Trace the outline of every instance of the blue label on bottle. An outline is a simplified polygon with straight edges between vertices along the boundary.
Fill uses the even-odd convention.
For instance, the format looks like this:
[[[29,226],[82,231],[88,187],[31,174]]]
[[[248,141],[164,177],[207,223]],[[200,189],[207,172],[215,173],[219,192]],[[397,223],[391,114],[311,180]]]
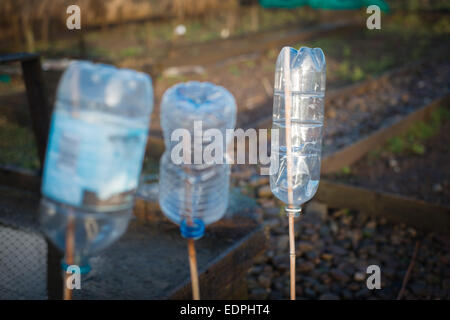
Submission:
[[[132,121],[123,119],[117,116],[112,116],[99,113],[84,113],[78,116],[73,116],[64,112],[54,112],[50,132],[43,177],[42,190],[43,195],[53,200],[77,207],[81,207],[96,211],[115,210],[129,208],[133,205],[134,193],[138,185],[139,176],[144,156],[148,130],[141,126],[134,126]]]

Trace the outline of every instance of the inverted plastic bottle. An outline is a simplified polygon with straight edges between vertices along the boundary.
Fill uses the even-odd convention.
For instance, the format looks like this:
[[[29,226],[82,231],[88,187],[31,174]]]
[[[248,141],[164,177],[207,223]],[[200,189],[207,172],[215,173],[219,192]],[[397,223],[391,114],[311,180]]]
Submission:
[[[303,47],[298,50],[286,46],[281,50],[276,63],[274,91],[273,120],[273,129],[279,129],[279,149],[272,148],[272,157],[276,157],[279,161],[271,161],[270,176],[270,186],[273,193],[276,197],[288,205],[287,212],[296,216],[300,213],[302,205],[313,197],[317,190],[320,178],[322,139],[324,112],[324,101],[326,82],[326,62],[322,49]],[[288,122],[290,126],[290,136],[286,136],[286,92],[290,110]],[[290,175],[288,173],[287,145],[291,145],[291,161],[292,167]],[[292,204],[288,193],[289,185],[288,176],[291,177],[292,197]],[[285,61],[288,56],[289,61]]]
[[[74,262],[81,266],[82,272],[87,272],[90,268],[87,262],[87,258],[108,246],[124,233],[131,215],[135,192],[137,188],[144,155],[153,104],[153,95],[151,79],[146,74],[126,69],[120,69],[107,65],[80,61],[72,63],[65,72],[59,82],[49,137],[42,183],[41,220],[42,228],[50,239],[62,250],[66,249],[67,228],[72,228],[74,235]]]
[[[180,225],[182,235],[186,238],[198,239],[203,235],[205,226],[219,220],[225,213],[228,203],[230,165],[226,163],[226,129],[234,129],[236,117],[236,106],[234,98],[225,88],[206,82],[188,82],[175,85],[167,90],[164,94],[161,106],[161,121],[166,149],[160,161],[159,200],[160,206],[164,214],[171,220]],[[209,161],[202,156],[202,152],[211,142],[203,136],[210,129],[219,130],[224,140],[219,142],[223,151],[221,161]],[[188,141],[186,148],[185,160],[180,161],[180,146]]]

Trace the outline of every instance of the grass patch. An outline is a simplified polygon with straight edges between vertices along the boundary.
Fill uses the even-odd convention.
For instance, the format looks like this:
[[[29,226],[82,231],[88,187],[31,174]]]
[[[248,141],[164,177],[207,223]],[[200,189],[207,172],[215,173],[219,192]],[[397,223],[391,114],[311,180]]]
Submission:
[[[346,82],[353,83],[361,81],[365,79],[370,75],[377,74],[388,69],[394,65],[395,60],[390,53],[386,52],[382,56],[370,54],[359,56],[356,59],[352,53],[351,43],[344,37],[331,37],[329,38],[323,38],[308,43],[308,46],[321,48],[325,53],[328,56],[340,62],[338,66],[331,71],[337,78]],[[300,47],[299,43],[296,47]]]
[[[0,119],[0,163],[6,165],[14,165],[23,168],[33,170],[39,169],[40,165],[33,133],[30,128],[24,127],[14,124],[12,124],[1,118]]]
[[[349,175],[351,174],[351,170],[349,166],[346,166],[341,169],[341,174],[344,175]]]
[[[440,108],[433,112],[429,121],[425,122],[419,122],[411,126],[405,134],[390,138],[387,142],[385,149],[391,153],[397,155],[408,153],[411,154],[422,155],[426,152],[425,143],[426,141],[437,134],[444,123],[450,120],[450,111],[446,108]]]
[[[361,67],[357,66],[351,66],[349,62],[345,61],[341,64],[340,64],[338,69],[337,74],[340,78],[351,82],[357,82],[362,80],[366,78],[366,74]]]
[[[296,49],[303,45],[321,48],[330,62],[327,75],[328,79],[342,81],[346,83],[355,83],[380,74],[395,67],[403,66],[407,61],[420,59],[430,54],[430,49],[436,42],[445,41],[443,37],[449,33],[450,25],[447,19],[440,19],[433,22],[425,21],[418,12],[405,15],[396,15],[382,26],[383,34],[364,29],[348,34],[322,38],[294,45]],[[392,47],[397,46],[398,50]]]
[[[119,56],[122,58],[127,58],[134,57],[138,56],[142,54],[144,50],[143,47],[140,47],[136,46],[134,47],[130,47],[123,49],[119,52]]]

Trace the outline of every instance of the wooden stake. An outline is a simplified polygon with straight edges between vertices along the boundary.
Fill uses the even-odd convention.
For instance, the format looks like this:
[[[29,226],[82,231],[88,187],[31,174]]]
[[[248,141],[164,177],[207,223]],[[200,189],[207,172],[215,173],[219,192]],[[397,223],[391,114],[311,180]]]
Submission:
[[[290,214],[289,219],[289,230],[290,252],[290,288],[291,300],[295,300],[296,298],[296,288],[295,286],[296,282],[295,277],[296,279],[295,271],[296,273],[295,257],[296,259],[295,246],[294,221],[294,216]]]
[[[74,209],[70,208],[68,210],[68,219],[66,232],[66,236],[65,261],[66,265],[70,266],[74,264],[75,246],[75,214]],[[71,80],[71,84],[72,90],[71,89],[72,100],[74,104],[73,109],[71,114],[73,118],[78,118],[79,100],[79,72],[77,69]],[[70,276],[67,272],[67,270],[64,270],[63,280],[63,300],[72,300],[72,290],[67,287],[67,281]]]
[[[72,209],[69,209],[68,217],[68,221],[66,233],[66,240],[65,259],[65,263],[69,266],[74,264],[75,234],[75,219],[72,213]],[[65,269],[63,278],[64,278],[63,284],[64,300],[72,300],[72,290],[67,287],[67,282],[70,276]]]
[[[291,129],[291,90],[290,67],[290,48],[285,49],[284,62],[284,75],[285,83],[284,81],[285,107],[285,131],[287,155],[287,175],[288,197],[288,206],[292,208],[293,204],[292,167],[292,152]],[[289,229],[290,251],[290,286],[291,300],[296,300],[295,285],[295,245],[294,222],[294,214],[289,212]]]
[[[199,285],[197,268],[196,253],[194,239],[189,239],[187,240],[188,244],[188,249],[189,259],[190,269],[191,281],[193,300],[200,300],[200,296]]]
[[[197,266],[196,253],[194,239],[187,239],[188,245],[188,254],[190,270],[191,282],[193,300],[200,300],[200,295],[198,275]],[[185,187],[186,185],[185,204],[185,212],[188,226],[193,224],[193,219],[192,200],[191,196],[192,192],[191,189],[191,185],[186,177]],[[190,168],[187,166],[185,171],[188,176],[191,171]]]

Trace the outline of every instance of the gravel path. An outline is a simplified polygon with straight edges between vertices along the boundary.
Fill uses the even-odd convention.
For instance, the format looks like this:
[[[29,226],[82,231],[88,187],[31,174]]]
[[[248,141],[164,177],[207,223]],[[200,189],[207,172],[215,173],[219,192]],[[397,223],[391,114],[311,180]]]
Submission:
[[[297,280],[297,299],[396,299],[400,290],[417,242],[420,246],[403,298],[408,299],[450,299],[450,237],[431,233],[425,233],[403,225],[392,224],[382,218],[373,219],[360,212],[356,212],[346,209],[333,209],[316,202],[310,202],[304,210],[305,214],[296,220]],[[289,299],[289,289],[288,220],[283,212],[281,203],[273,198],[269,190],[267,177],[260,177],[252,167],[242,168],[236,167],[232,175],[237,184],[243,185],[247,182],[250,187],[246,187],[242,192],[258,197],[269,237],[269,249],[256,259],[247,277],[249,297],[253,299]],[[366,280],[370,275],[365,272],[369,265],[378,265],[381,269],[381,290],[369,290],[366,285]]]

